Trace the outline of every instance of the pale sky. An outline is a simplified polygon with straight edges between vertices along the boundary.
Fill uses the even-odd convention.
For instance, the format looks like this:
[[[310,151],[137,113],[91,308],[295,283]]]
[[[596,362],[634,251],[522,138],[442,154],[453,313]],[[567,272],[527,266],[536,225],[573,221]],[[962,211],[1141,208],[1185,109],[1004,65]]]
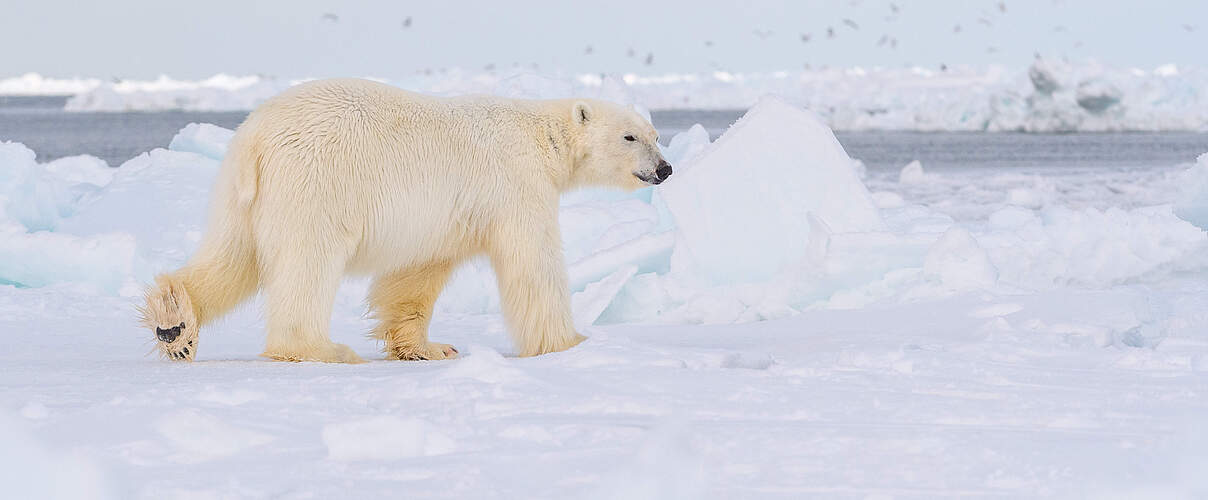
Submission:
[[[795,69],[805,66],[882,66],[997,63],[1019,68],[1029,63],[1034,53],[1148,68],[1167,63],[1208,67],[1208,0],[1004,0],[971,0],[708,1],[704,0],[569,2],[548,0],[412,2],[400,1],[343,2],[335,0],[214,0],[183,2],[156,0],[112,0],[93,2],[58,0],[6,0],[0,18],[0,77],[36,72],[55,77],[150,78],[163,74],[192,80],[220,72],[288,77],[368,76],[396,78],[421,70],[456,67],[477,71],[491,64],[498,68],[536,65],[540,71],[656,73],[711,70],[756,71]]]

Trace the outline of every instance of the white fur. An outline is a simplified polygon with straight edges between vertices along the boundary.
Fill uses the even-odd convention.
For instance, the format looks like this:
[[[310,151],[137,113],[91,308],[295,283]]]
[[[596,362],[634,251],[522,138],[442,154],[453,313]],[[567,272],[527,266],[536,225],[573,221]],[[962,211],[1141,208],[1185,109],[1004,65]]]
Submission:
[[[275,359],[356,362],[360,358],[347,347],[329,341],[328,328],[334,297],[342,277],[348,273],[376,275],[368,302],[380,323],[372,334],[385,341],[388,356],[400,359],[441,359],[457,355],[452,347],[427,341],[427,326],[433,305],[451,270],[469,256],[487,253],[497,273],[504,311],[519,355],[530,356],[567,349],[583,339],[573,329],[557,218],[559,193],[580,185],[609,185],[632,189],[644,186],[661,160],[653,127],[633,111],[610,103],[588,100],[525,101],[485,96],[442,98],[418,95],[367,80],[338,79],[301,84],[265,102],[237,129],[215,188],[209,228],[199,250],[183,269],[158,277],[141,312],[150,329],[186,324],[178,340],[158,343],[172,359],[193,359],[199,326],[218,317],[262,287],[266,294],[267,344],[264,355]]]

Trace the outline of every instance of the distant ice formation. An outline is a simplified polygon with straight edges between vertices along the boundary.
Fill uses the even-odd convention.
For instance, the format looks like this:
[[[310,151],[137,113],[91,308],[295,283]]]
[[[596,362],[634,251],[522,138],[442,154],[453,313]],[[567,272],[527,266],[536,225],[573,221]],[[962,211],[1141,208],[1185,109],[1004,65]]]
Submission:
[[[1004,131],[1109,131],[1208,130],[1208,80],[1208,71],[1165,65],[1150,70],[1106,67],[1095,63],[1077,63],[1039,58],[1028,68],[1017,72],[996,66],[981,68],[953,66],[937,72],[926,68],[826,68],[760,73],[713,72],[657,75],[537,74],[501,71],[469,72],[455,69],[388,80],[390,84],[414,91],[440,95],[487,93],[529,98],[548,98],[581,95],[640,105],[646,109],[747,109],[765,94],[778,95],[813,110],[834,130]],[[248,110],[274,94],[301,81],[255,76],[218,75],[195,83],[162,76],[155,80],[106,82],[95,79],[58,80],[29,74],[0,81],[0,95],[29,94],[73,94],[65,108],[72,111],[178,110],[211,111]]]

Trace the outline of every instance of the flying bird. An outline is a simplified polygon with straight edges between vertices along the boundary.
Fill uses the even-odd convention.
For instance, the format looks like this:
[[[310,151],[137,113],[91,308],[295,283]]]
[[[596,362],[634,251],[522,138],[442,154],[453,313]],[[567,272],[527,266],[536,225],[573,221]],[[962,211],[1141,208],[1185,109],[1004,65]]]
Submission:
[[[997,5],[1000,12],[1005,13],[1007,12],[1007,8],[1005,2],[1006,1],[999,1]]]
[[[1182,27],[1188,32],[1194,32],[1197,28],[1193,25],[1187,24],[1183,24]]]
[[[896,15],[900,12],[899,8],[896,4],[891,2],[890,5],[891,12]]]
[[[773,30],[764,30],[756,29],[751,31],[755,36],[761,39],[766,39],[773,34]]]
[[[403,20],[402,25],[403,29],[409,28],[412,24],[412,17],[408,16]]]
[[[593,48],[591,45],[587,45],[585,49],[585,54],[589,55],[593,53]]]
[[[321,17],[321,21],[339,22],[339,15],[332,13],[324,13]]]
[[[654,56],[653,58],[653,53],[648,53],[645,59],[645,65],[649,66],[653,64]]]
[[[629,48],[627,51],[627,57],[634,57],[636,54],[635,50],[633,48]]]
[[[858,30],[859,29],[859,25],[854,21],[850,19],[845,18],[841,21],[848,26],[854,30]]]
[[[831,39],[835,38],[835,32],[833,28],[833,27],[828,26],[827,29],[827,37]]]
[[[992,22],[990,20],[983,17],[978,17],[978,22],[987,26],[992,26]]]
[[[877,41],[877,46],[883,46],[887,43],[889,39],[888,35],[884,35]]]
[[[956,24],[953,29],[953,33],[960,33],[962,30],[962,28],[960,24]]]
[[[807,33],[804,33],[800,35],[801,42],[804,43],[808,43],[811,39],[811,34]]]

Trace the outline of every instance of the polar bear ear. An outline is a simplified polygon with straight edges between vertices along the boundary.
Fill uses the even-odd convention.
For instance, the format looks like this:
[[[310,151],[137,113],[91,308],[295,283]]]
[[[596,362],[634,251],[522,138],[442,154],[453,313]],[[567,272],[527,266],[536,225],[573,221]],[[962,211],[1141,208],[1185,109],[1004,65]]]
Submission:
[[[575,122],[581,125],[586,123],[592,119],[593,112],[590,106],[586,102],[578,101],[574,103],[572,115]]]

